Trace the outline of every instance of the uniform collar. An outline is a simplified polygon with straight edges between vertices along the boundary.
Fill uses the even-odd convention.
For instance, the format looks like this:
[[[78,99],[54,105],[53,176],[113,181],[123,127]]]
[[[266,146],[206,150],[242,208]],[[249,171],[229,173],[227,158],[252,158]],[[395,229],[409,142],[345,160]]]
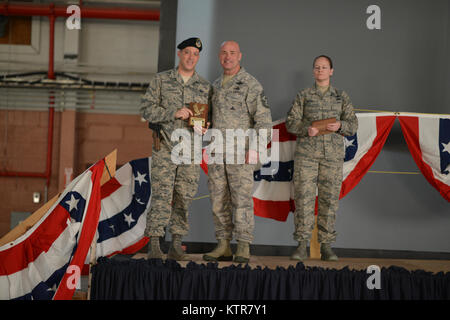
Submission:
[[[194,71],[194,72],[190,79],[189,79],[187,83],[184,83],[184,82],[181,76],[178,71],[178,66],[175,67],[175,68],[171,70],[170,74],[171,78],[179,82],[180,84],[185,85],[189,84],[192,80],[194,82],[198,81],[199,77],[196,71]]]
[[[245,68],[241,66],[240,69],[232,78],[226,85],[226,88],[230,88],[232,86],[237,82],[239,82],[239,81],[246,72]],[[221,86],[223,82],[224,76],[224,74],[221,75],[219,85]]]
[[[325,92],[323,96],[327,96],[325,95],[330,94],[332,96],[337,96],[337,92],[336,88],[333,87],[330,82],[329,87]],[[322,95],[320,91],[318,90],[317,85],[314,81],[314,83],[312,89],[313,89],[313,93],[317,94],[321,96]]]

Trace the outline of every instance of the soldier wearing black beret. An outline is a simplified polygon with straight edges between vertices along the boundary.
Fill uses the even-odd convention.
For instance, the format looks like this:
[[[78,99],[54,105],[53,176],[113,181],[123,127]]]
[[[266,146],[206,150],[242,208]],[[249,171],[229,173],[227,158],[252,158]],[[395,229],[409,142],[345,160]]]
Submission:
[[[143,118],[149,121],[149,127],[154,131],[154,141],[152,155],[151,181],[152,185],[152,200],[150,208],[147,214],[147,226],[144,234],[150,238],[148,249],[148,258],[163,258],[163,253],[160,247],[160,237],[165,236],[165,227],[172,235],[172,241],[167,255],[167,259],[180,260],[190,260],[189,256],[184,251],[182,247],[182,237],[188,233],[188,211],[193,198],[197,192],[200,173],[200,166],[194,162],[188,163],[173,161],[172,154],[173,142],[170,138],[176,129],[187,129],[191,137],[190,141],[194,140],[194,133],[188,124],[188,118],[194,114],[187,106],[192,102],[203,104],[209,104],[211,87],[208,81],[199,76],[195,70],[202,48],[202,43],[199,38],[190,38],[177,45],[178,51],[179,64],[173,69],[157,73],[150,82],[148,89],[142,99],[140,111]],[[206,128],[201,128],[201,134],[206,133]]]
[[[181,42],[177,47],[180,50],[182,50],[187,47],[194,47],[198,49],[200,52],[202,49],[202,43],[200,39],[195,37],[192,37]]]

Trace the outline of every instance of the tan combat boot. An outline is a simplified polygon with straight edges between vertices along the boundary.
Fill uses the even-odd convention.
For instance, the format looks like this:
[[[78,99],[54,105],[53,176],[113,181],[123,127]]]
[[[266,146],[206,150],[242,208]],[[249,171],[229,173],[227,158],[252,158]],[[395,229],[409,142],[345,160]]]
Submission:
[[[330,243],[321,243],[320,251],[321,255],[321,260],[328,261],[338,261],[338,258],[336,254],[332,251]]]
[[[248,263],[250,258],[250,252],[249,243],[244,241],[238,241],[238,244],[236,253],[233,260],[234,262],[243,263]]]
[[[307,242],[305,241],[299,241],[298,244],[298,246],[290,258],[292,260],[303,261],[307,259],[308,258],[307,247]]]
[[[150,242],[148,246],[148,256],[147,254],[148,259],[161,259],[163,258],[163,254],[160,248],[160,246],[159,237],[150,237]]]
[[[182,236],[180,235],[176,234],[172,235],[172,242],[167,255],[167,259],[171,259],[179,261],[189,261],[190,259],[188,255],[184,253],[184,252],[181,246],[181,242]]]
[[[223,239],[219,239],[216,248],[212,251],[203,255],[203,260],[208,261],[231,261],[233,257],[230,245],[230,240]]]

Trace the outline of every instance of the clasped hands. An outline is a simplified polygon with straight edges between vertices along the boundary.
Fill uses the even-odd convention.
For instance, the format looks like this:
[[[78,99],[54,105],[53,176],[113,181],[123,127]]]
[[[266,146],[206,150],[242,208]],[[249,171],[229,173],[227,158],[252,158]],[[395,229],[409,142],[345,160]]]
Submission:
[[[339,130],[341,126],[341,122],[339,121],[335,121],[337,122],[327,124],[326,129],[329,131],[335,132]],[[314,127],[309,127],[308,130],[308,135],[312,137],[317,135],[319,133],[319,129],[318,129]]]

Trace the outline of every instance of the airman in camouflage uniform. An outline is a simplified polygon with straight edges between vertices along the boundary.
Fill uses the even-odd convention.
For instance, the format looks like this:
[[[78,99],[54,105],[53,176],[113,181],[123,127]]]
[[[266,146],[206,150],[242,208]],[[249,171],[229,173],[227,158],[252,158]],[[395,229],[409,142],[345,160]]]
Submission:
[[[226,129],[241,129],[245,132],[248,128],[254,128],[257,134],[259,129],[266,129],[269,140],[272,123],[271,113],[261,84],[243,68],[240,65],[241,54],[237,42],[230,41],[222,44],[219,58],[225,73],[213,83],[212,110],[212,128],[222,131],[224,145],[222,155],[214,155],[219,158],[223,157],[224,164],[208,164],[208,185],[210,193],[215,228],[218,245],[213,251],[205,254],[203,258],[207,261],[232,260],[233,256],[229,244],[233,237],[238,241],[238,247],[233,261],[244,263],[249,261],[250,255],[249,245],[253,240],[254,218],[252,193],[253,189],[253,174],[256,162],[256,151],[250,149],[247,142],[242,151],[236,147],[234,151],[235,157],[227,164],[227,153],[232,151],[226,148]],[[245,157],[245,163],[239,164],[237,153]]]
[[[330,244],[336,240],[335,220],[342,180],[343,170],[343,162],[345,155],[344,136],[350,136],[356,134],[358,123],[349,96],[343,91],[335,88],[329,84],[329,78],[333,72],[331,59],[325,56],[319,56],[314,62],[316,81],[312,88],[301,90],[297,95],[292,107],[288,113],[286,124],[287,130],[297,136],[294,164],[295,215],[294,220],[295,225],[294,238],[300,245],[290,258],[297,260],[307,259],[306,244],[310,240],[314,223],[316,188],[318,197],[318,240],[321,244],[322,260],[337,260],[337,256],[332,252]],[[317,136],[317,128],[310,127],[313,121],[326,119],[335,117],[337,121],[332,125],[327,127],[332,133]],[[323,67],[329,75],[323,75]],[[328,79],[328,82],[320,80]]]
[[[188,259],[181,248],[181,237],[188,233],[188,210],[193,198],[197,191],[200,172],[200,166],[192,162],[188,164],[175,164],[171,158],[171,151],[175,143],[171,141],[171,136],[174,130],[183,128],[188,130],[193,145],[193,130],[188,126],[187,119],[190,113],[187,108],[190,102],[196,102],[205,104],[209,103],[211,88],[209,82],[200,77],[195,71],[195,66],[198,60],[198,54],[202,46],[200,39],[190,38],[178,45],[180,61],[179,66],[174,69],[159,73],[152,79],[146,92],[141,101],[141,113],[143,118],[154,124],[159,124],[161,136],[160,150],[156,150],[153,143],[152,158],[151,179],[152,191],[151,206],[147,216],[147,226],[144,234],[150,237],[148,258],[162,258],[162,253],[159,244],[159,237],[164,236],[164,228],[170,224],[169,230],[172,235],[172,244],[167,255],[168,259],[183,260]],[[179,68],[192,70],[190,78],[185,82]]]

